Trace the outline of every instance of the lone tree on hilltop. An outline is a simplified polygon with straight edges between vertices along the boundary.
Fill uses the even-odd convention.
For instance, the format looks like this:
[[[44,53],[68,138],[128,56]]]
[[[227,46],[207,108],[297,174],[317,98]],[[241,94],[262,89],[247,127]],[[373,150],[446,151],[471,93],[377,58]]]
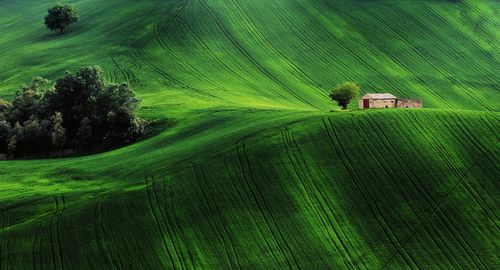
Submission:
[[[357,84],[353,82],[344,82],[336,87],[331,93],[329,96],[332,100],[337,102],[338,105],[342,107],[342,110],[346,110],[348,105],[353,98],[357,96],[360,90],[360,86]]]
[[[48,10],[48,14],[45,17],[45,25],[51,30],[59,30],[62,35],[65,28],[71,24],[77,22],[79,18],[79,16],[76,10],[73,6],[67,4],[63,5],[58,4]]]

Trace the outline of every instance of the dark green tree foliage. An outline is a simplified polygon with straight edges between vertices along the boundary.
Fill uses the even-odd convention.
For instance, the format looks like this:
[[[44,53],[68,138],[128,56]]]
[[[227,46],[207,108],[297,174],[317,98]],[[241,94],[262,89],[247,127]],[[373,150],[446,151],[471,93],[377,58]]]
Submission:
[[[58,4],[48,10],[48,14],[44,18],[46,26],[51,30],[59,30],[62,35],[63,32],[70,24],[78,22],[79,16],[75,8],[68,4],[62,5]]]
[[[346,110],[348,105],[352,99],[358,95],[360,90],[360,86],[353,82],[344,82],[336,87],[331,93],[330,95],[329,95],[332,100],[337,102],[338,105],[344,110]]]
[[[127,84],[106,84],[103,77],[103,71],[98,67],[85,67],[74,73],[67,72],[64,76],[57,80],[52,88],[47,87],[48,81],[38,77],[30,84],[23,87],[17,92],[12,104],[5,101],[0,100],[0,153],[19,154],[43,154],[52,153],[63,150],[71,150],[78,152],[114,147],[133,142],[139,138],[144,132],[145,122],[136,116],[140,101],[136,98],[134,93]]]

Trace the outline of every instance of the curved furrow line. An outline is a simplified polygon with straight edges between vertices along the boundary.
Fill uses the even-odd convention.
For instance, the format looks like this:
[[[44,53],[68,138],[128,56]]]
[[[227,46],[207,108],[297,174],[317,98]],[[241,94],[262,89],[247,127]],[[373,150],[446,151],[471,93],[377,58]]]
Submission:
[[[308,15],[317,25],[330,39],[335,44],[336,48],[340,48],[346,52],[359,63],[361,64],[373,74],[377,76],[382,82],[391,87],[393,92],[397,94],[402,94],[400,91],[401,85],[396,84],[393,80],[388,80],[386,75],[381,71],[379,67],[375,65],[371,62],[361,57],[354,49],[349,47],[339,40],[337,36],[330,31],[327,27],[317,20],[313,15]],[[394,64],[406,72],[409,76],[413,74],[411,68],[401,66],[401,64],[396,61],[397,57],[391,55],[391,52],[379,47],[377,49],[381,51],[374,51],[372,47],[367,46],[368,42],[358,42],[357,44],[356,51],[361,49],[367,52],[371,55],[380,55],[382,50],[387,57],[386,60]],[[324,16],[328,18],[330,14],[326,13],[324,8],[318,6],[315,1],[309,1],[310,5],[314,7]],[[432,91],[426,91],[426,93],[438,99],[442,99],[444,98],[436,97]],[[413,78],[418,80],[422,84],[426,84],[421,78]],[[346,70],[353,69],[346,63]],[[340,61],[340,58],[335,58],[335,61]],[[348,18],[351,20],[358,20],[355,18]]]
[[[383,142],[383,145],[388,145],[393,150],[389,153],[398,153],[396,158],[394,160],[402,170],[407,179],[409,179],[412,185],[417,192],[424,200],[429,208],[435,207],[435,202],[432,197],[428,192],[420,183],[421,178],[416,175],[397,150],[391,143],[391,141],[386,137],[384,132],[376,125],[367,119],[367,125],[370,125],[375,132],[379,141]],[[389,175],[391,175],[391,167],[384,156],[381,155],[377,150],[373,149],[372,144],[364,142],[366,146],[372,154],[381,166],[380,167]],[[412,194],[406,194],[405,190],[400,185],[396,184],[394,185],[403,198],[414,213],[418,213],[418,210],[424,210],[420,207],[416,208],[411,202]],[[425,233],[427,233],[441,252],[445,255],[448,261],[453,265],[454,261],[449,258],[450,256],[454,258],[452,254],[448,255],[449,252],[446,247],[442,248],[438,241],[434,238],[428,228],[424,226]],[[435,233],[439,234],[442,238],[440,231],[431,226]],[[391,179],[397,179],[398,177],[392,174]],[[365,134],[359,132],[359,130],[363,130],[360,124],[358,124],[361,129],[358,130],[358,134]],[[422,219],[417,216],[418,222],[422,222]],[[376,129],[378,129],[383,135],[379,135]],[[375,153],[377,153],[379,157],[375,157]],[[441,216],[439,216],[439,217],[443,223]],[[350,120],[354,123],[353,119]]]
[[[267,70],[265,70],[249,52],[240,44],[214,12],[208,5],[204,0],[200,0],[200,5],[205,9],[208,14],[217,25],[222,34],[229,40],[238,51],[242,55],[261,73],[267,77],[272,80],[272,79],[268,74]],[[276,94],[285,100],[290,100],[284,96],[279,92],[272,90],[272,92]]]
[[[290,132],[286,127],[280,131],[284,148],[288,159],[293,168],[293,170],[299,181],[305,195],[309,202],[309,204],[316,214],[331,243],[335,248],[340,256],[345,266],[349,269],[360,269],[355,265],[353,257],[350,253],[349,249],[344,241],[345,235],[340,236],[339,228],[342,228],[337,224],[339,224],[328,205],[325,203],[324,198],[319,199],[318,194],[322,194],[313,179],[311,175],[307,173],[305,169],[307,166],[304,160],[301,164],[299,156],[303,158]],[[340,242],[341,247],[337,246],[337,242]],[[320,206],[321,210],[316,206],[316,204]],[[329,224],[331,230],[327,229]],[[330,231],[333,230],[334,236]],[[328,211],[325,208],[325,204]]]
[[[293,146],[297,153],[297,157],[301,160],[304,168],[305,168],[304,172],[308,175],[306,179],[311,180],[315,189],[317,190],[320,195],[319,200],[320,198],[334,220],[336,224],[340,224],[336,218],[334,212],[333,208],[329,203],[327,197],[323,194],[322,189],[318,187],[316,182],[314,180],[312,169],[308,164],[300,147],[295,138],[293,130],[291,130],[290,135],[291,142]],[[339,226],[339,232],[345,237],[341,238],[348,244],[343,244],[347,247],[350,246],[352,247],[353,245],[350,240],[350,239],[345,232],[342,226]],[[357,249],[353,249],[358,259],[365,268],[368,269],[367,265],[365,263],[361,257]],[[353,263],[356,268],[359,268],[355,259]],[[353,258],[354,256],[350,254],[350,257]]]
[[[447,227],[447,229],[455,240],[460,246],[469,257],[470,260],[474,263],[477,268],[479,268],[474,258],[474,256],[478,259],[480,263],[483,267],[487,268],[482,260],[475,250],[469,243],[462,235],[459,231],[456,226],[451,220],[451,219],[440,207],[440,203],[442,204],[443,201],[437,202],[431,197],[430,198],[433,203],[433,214],[437,213],[441,223]],[[453,172],[462,183],[466,185],[467,180],[463,174],[459,171],[453,169]],[[423,130],[423,127],[418,128],[414,123],[419,123],[418,120],[412,122],[410,118],[410,122],[419,130]],[[440,153],[439,156],[442,156],[445,152],[435,149]],[[432,145],[439,145],[439,142],[435,141]],[[415,230],[413,235],[417,233]],[[450,195],[451,194],[447,194],[446,197]],[[463,246],[464,242],[466,247]],[[487,215],[489,213],[485,212]],[[474,255],[472,257],[471,253]],[[448,165],[449,167],[452,165]],[[428,217],[430,218],[430,214]],[[442,216],[440,214],[441,212]],[[418,227],[421,228],[421,226]]]
[[[160,224],[159,219],[155,210],[156,209],[154,205],[150,189],[149,187],[151,186],[149,182],[148,183],[148,178],[146,175],[145,180],[145,190],[147,195],[148,201],[153,219],[154,220],[161,238],[162,238],[162,243],[166,253],[167,253],[170,262],[173,269],[177,269],[176,264],[168,246],[163,231],[162,227]]]
[[[41,243],[40,234],[42,230],[42,226],[40,223],[35,230],[33,240],[32,238],[31,251],[32,269],[34,270],[41,269],[43,268],[42,261],[41,247]],[[38,265],[39,266],[41,267],[39,269]],[[37,259],[38,256],[38,261]]]
[[[359,63],[369,70],[372,74],[377,75],[382,81],[384,83],[391,87],[393,92],[400,93],[399,89],[400,85],[396,84],[393,80],[388,80],[386,75],[382,72],[381,72],[379,67],[361,57],[356,53],[355,49],[351,48],[338,39],[338,37],[334,34],[322,23],[313,15],[308,12],[303,6],[301,10],[304,10],[310,19],[315,22],[319,29],[323,31],[328,37],[329,35],[331,41],[335,43],[336,48],[339,48],[345,51]],[[362,49],[367,52],[371,55],[380,55],[380,51],[375,51],[370,47],[364,44],[369,42],[358,42],[357,45],[356,50]],[[309,5],[313,7],[326,18],[333,20],[330,16],[330,14],[325,12],[325,8],[321,7],[314,1],[309,1]],[[389,57],[391,53],[386,53],[387,58],[386,60],[396,65],[401,68],[397,62],[395,62],[395,57]],[[345,64],[347,70],[353,69],[349,64]],[[341,61],[341,58],[333,58],[337,61]],[[432,91],[428,93],[432,96]],[[352,20],[354,18],[349,18]],[[411,73],[407,73],[410,75]]]
[[[163,209],[160,203],[159,193],[156,182],[154,176],[153,176],[151,180],[151,185],[153,198],[156,205],[156,208],[160,214],[161,219],[166,230],[168,235],[169,241],[172,247],[173,247],[173,251],[178,262],[182,269],[187,269],[185,262],[187,261],[183,255],[181,246],[178,247],[177,245],[174,240],[176,233],[171,227],[165,213],[161,210]],[[181,249],[181,251],[178,250]]]
[[[61,235],[60,223],[61,217],[63,213],[65,210],[65,197],[61,196],[59,200],[59,204],[57,201],[57,196],[56,198],[56,202],[57,206],[56,207],[60,209],[58,214],[56,218],[56,226],[55,230],[56,230],[57,247],[58,251],[58,255],[60,262],[60,270],[64,270],[65,266],[64,267],[63,247],[61,239]]]
[[[323,62],[327,66],[331,65],[331,61],[337,64],[343,68],[342,72],[338,73],[337,76],[342,76],[344,80],[352,80],[352,78],[359,78],[361,74],[343,59],[335,55],[329,50],[319,52],[324,49],[324,48],[319,45],[311,52],[316,55],[319,61]],[[314,16],[301,5],[299,1],[292,0],[296,8],[300,10],[307,18],[317,26],[317,29],[322,31],[325,35],[330,37],[332,41],[336,42],[337,47],[342,49],[352,56],[354,56],[352,52],[347,50],[347,48],[335,39],[336,37]],[[376,69],[370,69],[372,68],[367,66],[367,68],[376,73]],[[305,40],[302,41],[310,45],[312,43]],[[330,61],[326,61],[326,57],[327,55]],[[308,31],[302,31],[306,34],[308,34]],[[315,40],[314,39],[311,35],[311,40]],[[299,37],[302,35],[298,34],[296,35]],[[346,74],[351,74],[347,77]],[[315,30],[314,33],[318,33]]]
[[[481,120],[485,125],[491,132],[491,133],[496,135],[498,141],[500,138],[500,131],[498,127],[499,127],[499,119],[494,117],[493,120],[495,123],[496,121],[496,125],[492,124],[490,118],[489,119],[488,115],[481,115],[480,118]]]
[[[201,90],[185,84],[175,78],[156,64],[155,63],[154,61],[144,54],[142,54],[142,56],[137,52],[133,55],[138,59],[145,62],[148,65],[152,71],[157,73],[168,82],[171,87],[175,85],[179,86],[183,89],[191,90],[193,92],[200,95],[200,96],[204,96],[206,98],[213,98],[221,100],[224,100],[219,97]]]
[[[175,213],[176,208],[174,202],[172,188],[171,186],[169,194],[166,187],[167,181],[163,181],[162,187],[164,192],[163,193],[163,203],[166,217],[168,222],[171,226],[172,233],[175,237],[176,243],[180,248],[183,242],[180,235],[180,226],[176,223],[177,219]],[[185,254],[185,250],[181,248],[181,252],[181,256],[187,269],[196,268],[196,264],[194,259],[192,256],[191,251],[187,247],[188,258],[189,256],[189,262],[186,258]],[[167,200],[168,197],[171,200]],[[174,233],[178,231],[179,233]],[[191,264],[189,266],[188,262]],[[167,210],[170,209],[170,211]]]
[[[204,52],[221,67],[223,67],[219,69],[227,71],[233,76],[237,78],[240,82],[244,82],[247,86],[251,88],[256,88],[248,78],[248,76],[243,76],[237,72],[225,62],[223,61],[213,53],[213,51],[194,30],[190,25],[183,20],[178,21],[190,32],[193,37],[202,47]],[[270,94],[266,91],[260,91],[256,89],[256,91],[266,96]],[[223,49],[227,52],[226,57],[229,57],[230,53],[227,49],[223,47]],[[239,61],[230,56],[235,62]],[[213,40],[217,40],[215,37]]]
[[[477,21],[476,26],[474,30],[478,33],[477,28],[481,29],[485,33],[487,33],[490,37],[494,37],[499,34],[496,32],[491,32],[489,28],[484,27],[483,24],[486,22],[497,27],[497,30],[499,25],[494,21],[491,20],[490,16],[485,16],[482,10],[479,9],[476,5],[472,5],[471,2],[467,1],[463,1],[462,4],[467,7],[475,11],[479,18],[475,19],[467,19],[470,21]],[[460,14],[469,18],[471,17],[466,11],[462,11]],[[496,47],[494,41],[492,45],[496,48]]]
[[[473,198],[478,206],[479,206],[492,222],[499,231],[500,229],[499,223],[499,218],[496,213],[495,209],[486,202],[475,190],[471,184],[464,180],[464,186],[469,193]],[[449,113],[451,117],[459,128],[462,133],[455,135],[460,138],[466,137],[472,145],[476,146],[481,152],[485,152],[488,148],[487,148],[478,140],[476,138],[467,127],[463,119],[457,115]],[[496,160],[496,156],[494,155],[491,156],[487,154],[485,156],[496,169],[500,171],[497,166],[498,161]]]
[[[329,56],[331,60],[335,59],[332,53],[328,50],[324,51],[324,48],[320,46],[317,42],[313,42],[315,39],[312,34],[313,31],[304,31],[300,29],[293,20],[287,19],[287,16],[281,16],[284,14],[284,10],[279,7],[275,7],[270,4],[269,7],[279,21],[289,29],[300,42],[293,42],[289,45],[293,47],[298,51],[303,50],[306,48],[310,48],[312,49],[307,51],[318,58],[314,62],[309,56],[305,60],[309,63],[313,65],[318,65],[317,61],[320,61],[326,65],[331,65],[325,61],[325,56]],[[289,60],[300,75],[296,77],[300,80],[305,77],[309,83],[320,90],[325,94],[328,94],[328,90],[324,89],[322,85],[314,79],[301,68],[293,63],[289,58],[288,62]],[[354,71],[350,68],[343,73],[348,73]],[[345,75],[343,79],[347,79]]]
[[[354,119],[351,119],[353,126],[358,126],[357,132],[364,146],[363,149],[368,149],[368,153],[374,158],[371,160],[376,160],[380,164],[380,168],[382,168],[387,176],[391,175],[391,179],[398,178],[393,175],[392,176],[390,163],[387,162],[385,157],[369,141],[369,137],[366,136],[366,132],[361,132],[367,127],[361,125],[359,121],[354,121]],[[447,247],[442,247],[441,243],[434,238],[428,228],[424,227],[425,231],[430,237],[436,246],[445,257],[452,266],[456,269],[456,265],[460,267],[459,263],[449,251]],[[402,194],[404,199],[416,214],[415,207],[409,203],[410,201],[407,196],[405,196],[403,191],[401,191],[400,186],[396,184],[399,193]],[[439,230],[433,227],[431,227],[436,234],[438,234],[441,239],[444,238]],[[420,195],[425,199],[425,197],[420,190],[416,188]],[[434,206],[426,200],[427,204],[431,207]],[[421,187],[425,194],[427,191],[425,188]],[[390,152],[394,154],[394,151]],[[418,221],[421,221],[420,217]],[[408,179],[410,177],[407,175]],[[432,198],[429,194],[428,196]]]
[[[203,207],[204,206],[211,220],[211,226],[216,233],[219,239],[222,244],[228,264],[230,269],[234,269],[232,259],[235,255],[235,251],[233,243],[229,239],[229,244],[225,243],[227,242],[226,237],[228,237],[228,233],[226,227],[227,224],[224,223],[222,219],[221,213],[216,204],[212,205],[213,201],[213,197],[210,201],[205,189],[207,186],[203,182],[207,180],[206,176],[204,175],[203,170],[199,164],[191,164],[197,182],[202,195],[202,199],[197,195],[200,202],[204,201]],[[221,231],[221,227],[226,232],[222,233]],[[219,216],[218,217],[218,221],[216,220],[215,215]]]
[[[319,110],[320,108],[313,104],[296,93],[288,86],[280,80],[267,69],[246,50],[233,35],[227,28],[221,20],[205,1],[206,0],[200,0],[201,5],[203,6],[219,28],[233,45],[237,48],[240,53],[268,78],[288,93],[288,94],[304,104]],[[286,100],[290,100],[280,92],[274,91],[277,95]]]
[[[170,47],[168,43],[163,41],[163,38],[159,37],[164,33],[157,33],[157,42],[162,50],[167,53],[166,55],[173,58],[174,62],[189,73],[195,75],[203,81],[209,83],[213,84],[213,85],[225,90],[226,91],[230,91],[227,87],[214,80],[209,76],[208,76],[197,68],[196,66],[191,64],[187,62],[180,56]],[[182,22],[183,27],[187,24],[178,18],[178,20]]]
[[[389,58],[391,62],[404,71],[413,79],[421,85],[427,85],[427,82],[419,76],[415,76],[415,70],[407,63],[399,59],[398,55],[394,55],[394,52],[385,46],[377,45],[384,43],[380,35],[376,35],[371,32],[358,32],[366,41],[359,43],[362,44],[366,43],[373,44],[377,48],[378,52],[364,45],[360,45],[372,54],[375,55],[382,53]],[[369,12],[369,9],[361,7],[358,8],[367,14],[366,18],[370,18],[376,21],[377,25],[383,25],[386,32],[390,33],[398,37],[402,41],[408,43],[408,41],[404,39],[396,32],[373,14]],[[425,88],[421,91],[423,91],[430,96],[432,96],[438,100],[441,100],[443,104],[447,104],[452,107],[449,103],[447,99],[439,94],[439,92],[431,91]],[[354,22],[358,21],[358,17],[353,17],[353,15],[348,14],[344,14],[349,21]],[[393,90],[394,92],[402,94],[398,89],[401,87],[396,85]],[[384,77],[384,74],[377,72],[380,76]],[[413,48],[413,52],[417,49]],[[378,42],[373,42],[374,39]],[[371,41],[366,40],[366,39],[370,39]],[[419,62],[416,59],[415,62]]]
[[[455,112],[447,112],[454,121],[458,127],[462,132],[471,144],[472,145],[476,146],[480,152],[484,152],[485,151],[491,147],[486,147],[483,143],[483,142],[477,139],[477,136],[474,136],[470,130],[465,123],[462,117],[461,117]],[[488,154],[486,157],[491,161],[493,165],[494,165],[498,164],[498,161],[495,156],[492,157],[496,160],[491,160],[491,159]],[[493,143],[495,144],[498,142],[496,141]]]
[[[300,81],[301,81],[305,78],[313,85],[317,88],[321,90],[322,89],[319,83],[318,83],[307,74],[303,69],[296,65],[294,61],[293,61],[274,45],[259,29],[252,18],[248,15],[243,6],[239,0],[231,0],[230,3],[235,3],[235,8],[239,10],[239,15],[240,13],[244,19],[245,17],[246,24],[249,25],[249,33],[253,33],[255,34],[260,33],[261,38],[268,48],[275,54],[279,56],[298,74],[294,76]],[[271,10],[273,6],[270,2],[269,5]]]
[[[107,226],[110,228],[109,231],[108,235],[111,236],[111,239],[109,247],[110,253],[112,249],[116,255],[116,259],[115,266],[116,264],[119,269],[125,269],[123,263],[122,255],[120,254],[120,250],[118,247],[115,235],[115,231],[112,228],[112,226]],[[110,207],[105,207],[105,204],[108,199],[111,198],[112,193],[108,193],[108,196],[107,196],[105,201],[103,201],[102,207],[101,211],[103,212],[103,216],[106,216],[107,220],[105,222],[108,224],[112,224],[110,220],[109,220],[112,215],[113,217],[113,215],[109,213],[110,209]]]
[[[388,32],[398,38],[398,40],[404,42],[407,47],[411,49],[418,58],[415,59],[415,62],[423,62],[421,60],[431,66],[443,75],[441,72],[441,68],[436,65],[428,60],[412,43],[394,29],[382,19],[377,15],[371,12],[369,8],[361,8],[365,13],[369,15],[368,17],[374,20]],[[415,70],[407,63],[406,63],[393,54],[393,52],[387,49],[383,46],[377,46],[378,49],[382,51],[387,55],[394,55],[390,58],[396,63],[404,70],[409,74],[412,74],[414,79],[422,85],[427,85],[427,82],[419,76],[415,74]],[[443,104],[447,104],[450,108],[454,109],[458,109],[455,105],[451,104],[447,98],[441,95],[439,91],[431,91],[424,88],[424,91],[428,94],[440,100]],[[375,37],[373,34],[369,33],[374,39],[381,38],[379,37]]]
[[[104,240],[106,235],[105,231],[105,227],[103,219],[103,202],[106,200],[107,194],[102,196],[104,198],[98,198],[94,208],[94,229],[95,237],[99,251],[106,259],[105,259],[108,269],[115,269],[117,268],[114,264],[112,255],[108,243]]]
[[[460,185],[465,178],[462,178],[455,182],[453,186],[446,193],[443,197],[437,204],[435,208],[431,211],[423,222],[413,231],[409,237],[404,240],[403,245],[406,245],[418,232],[430,219],[437,211],[440,211],[440,208],[449,197]],[[394,258],[397,254],[395,251],[392,256],[386,261],[381,269],[385,269]],[[477,166],[478,162],[480,162],[483,157],[482,155],[475,163],[471,165],[467,171],[467,173],[469,173],[471,169]],[[491,152],[492,149],[487,150]],[[478,268],[476,264],[476,268],[479,269],[479,266]],[[483,153],[483,155],[485,154],[487,153]]]
[[[385,138],[384,145],[388,145],[393,151],[390,151],[397,156],[396,160],[403,169],[403,167],[399,161],[401,161],[404,166],[403,172],[407,174],[408,178],[417,191],[420,193],[426,202],[431,208],[436,206],[436,202],[432,196],[420,185],[422,179],[416,174],[411,170],[411,166],[408,165],[403,157],[399,153],[390,140],[383,131],[380,126],[375,123],[377,121],[370,115],[364,116],[372,119],[365,122],[372,126],[372,128],[380,139],[381,139],[379,133]],[[460,240],[470,247],[470,246],[466,240],[458,231],[455,225],[451,222],[449,217],[443,212],[444,218],[438,213],[438,217],[441,221],[443,225],[445,225],[452,236],[456,241],[462,245]],[[470,251],[464,250],[470,257],[471,261],[475,262],[474,257],[470,255]],[[472,253],[478,258],[477,253],[471,248]],[[452,226],[451,230],[448,224],[448,222]],[[411,176],[407,173],[410,172]]]
[[[471,98],[488,110],[493,110],[486,100],[480,99],[480,97],[471,93],[464,83],[459,81],[460,80],[455,79],[454,75],[449,73],[446,69],[442,68],[443,65],[440,63],[435,65],[433,60],[431,62],[430,58],[436,59],[431,55],[427,55],[416,48],[421,55],[425,57],[427,62],[433,66],[440,74],[450,82],[462,86],[460,90],[465,93]],[[420,28],[426,30],[422,33],[434,33],[428,26],[424,24],[419,20],[412,14],[402,9],[398,9],[401,14],[404,14],[404,18],[408,21],[410,21],[415,25]],[[482,70],[482,66],[478,65],[469,58],[467,63],[468,65],[474,67],[470,70],[475,71]],[[435,34],[433,36],[428,38],[428,40],[439,40],[439,35]],[[449,54],[450,50],[446,50],[441,52],[443,54]],[[478,46],[478,48],[482,53],[483,49]],[[453,55],[450,59],[457,59]],[[455,29],[450,26],[450,28]]]
[[[423,7],[428,13],[433,15],[433,21],[437,20],[441,23],[450,27],[448,29],[452,30],[454,34],[458,35],[469,42],[473,47],[485,57],[484,59],[490,59],[492,56],[485,52],[483,48],[467,35],[462,31],[461,31],[453,25],[447,20],[443,19],[443,16],[439,15],[435,10],[431,8],[424,4]],[[488,82],[495,83],[497,82],[495,80],[491,80],[487,77],[481,76],[483,75],[476,72],[480,70],[487,74],[492,72],[484,69],[482,65],[477,64],[472,61],[474,68],[470,71],[475,73]],[[470,59],[463,59],[464,64],[466,63],[470,65],[471,63]],[[459,59],[462,60],[462,58]]]
[[[9,216],[8,214],[2,211],[1,215],[2,221],[0,229],[0,270],[7,269],[8,265],[8,230],[10,229],[7,229],[7,233],[5,228],[7,228],[10,226],[8,218]],[[4,246],[4,241],[7,243],[5,249]],[[5,255],[4,253],[5,250]]]
[[[110,56],[110,57],[112,61],[116,67],[123,77],[126,82],[131,85],[130,79],[128,75],[124,70],[124,68],[123,70],[119,64],[118,64],[113,55]]]
[[[242,138],[236,142],[236,150],[238,158],[239,163],[241,168],[243,179],[246,185],[249,189],[252,197],[258,207],[263,219],[266,226],[280,253],[283,258],[289,269],[293,269],[294,268],[292,263],[286,254],[277,237],[275,233],[273,232],[272,227],[266,213],[270,216],[270,219],[274,219],[271,214],[269,208],[265,202],[262,194],[256,185],[254,177],[251,170],[247,154],[246,155],[245,142],[246,138]],[[288,250],[295,262],[295,265],[298,265],[292,253],[287,244],[285,239],[281,233],[279,229],[277,229],[280,236],[283,243]],[[274,225],[277,226],[275,222],[274,221]]]
[[[53,268],[56,269],[61,269],[61,267],[56,263],[61,261],[58,259],[56,254],[61,254],[57,251],[56,253],[57,246],[57,227],[53,224],[57,224],[58,223],[53,221],[56,220],[57,222],[57,216],[59,212],[59,201],[57,195],[55,198],[54,196],[55,207],[56,207],[54,212],[50,219],[49,224],[49,239]]]
[[[328,216],[324,208],[321,204],[319,199],[317,198],[317,194],[313,192],[309,192],[310,185],[306,185],[300,170],[302,168],[298,168],[298,164],[293,155],[290,144],[289,139],[288,129],[285,127],[280,131],[283,145],[284,146],[287,158],[292,166],[294,172],[301,185],[303,193],[305,194],[308,201],[309,207],[313,209],[318,219],[321,223],[321,225],[326,233],[329,241],[335,248],[343,263],[348,269],[352,269],[351,261],[345,258],[345,255],[337,244],[336,240],[340,242],[340,238],[335,228],[335,226]],[[319,208],[313,203],[315,202],[321,206],[323,213],[320,213]],[[335,237],[332,234],[327,224],[329,224],[332,230],[334,231]],[[314,195],[315,199],[312,199],[311,193]]]
[[[171,48],[167,42],[165,42],[163,36],[173,24],[174,22],[178,21],[184,26],[189,25],[184,22],[180,16],[180,14],[186,7],[189,2],[185,1],[178,6],[168,20],[165,22],[160,21],[154,25],[154,33],[155,39],[160,46],[163,51],[168,52],[168,56],[175,58],[177,64],[181,66],[192,74],[197,74],[197,78],[202,78],[203,81],[208,82],[218,87],[227,91],[231,91],[226,86],[212,79],[211,76],[208,76],[193,65],[186,62]],[[205,93],[205,91],[198,90],[199,92],[214,98],[222,100],[227,103],[233,103],[233,102],[214,95]],[[189,89],[196,90],[193,88],[185,85],[177,81],[177,85],[178,84]],[[172,80],[175,80],[171,75],[167,76]],[[157,70],[162,68],[156,67]],[[188,32],[194,33],[192,30]],[[154,61],[150,61],[151,65]]]
[[[240,187],[236,186],[236,180],[238,177],[233,175],[230,171],[230,168],[234,168],[236,166],[230,166],[229,163],[227,155],[225,153],[224,157],[224,161],[225,171],[227,175],[231,181],[230,181],[238,196],[241,202],[249,202],[247,201],[254,199],[248,196],[246,197],[249,199],[245,199],[242,194],[240,190]],[[246,206],[249,203],[244,203],[246,212],[251,219],[251,220],[254,225],[258,230],[261,237],[264,241],[266,244],[267,249],[269,254],[271,254],[276,263],[279,264],[280,262],[276,257],[276,256],[267,238],[259,225],[259,223],[255,220],[253,215],[251,211]],[[257,206],[257,202],[254,200],[253,201]],[[241,164],[237,164],[240,165],[241,168]]]
[[[407,116],[410,123],[415,126],[417,132],[421,133],[424,138],[428,137],[433,143],[429,145],[436,151],[438,157],[443,161],[453,175],[458,179],[462,177],[459,169],[460,167],[446,149],[443,145],[442,141],[443,139],[438,137],[432,132],[427,128],[422,125],[422,123],[431,123],[435,120],[427,119],[422,118],[414,112],[408,112]]]
[[[350,176],[358,190],[360,191],[366,204],[369,208],[373,215],[395,249],[395,253],[400,255],[407,265],[411,268],[415,268],[420,269],[415,260],[410,253],[408,253],[389,225],[375,199],[366,186],[357,172],[354,168],[347,154],[341,144],[340,139],[335,131],[335,128],[329,117],[321,119],[332,145],[339,156],[340,157],[344,167]]]

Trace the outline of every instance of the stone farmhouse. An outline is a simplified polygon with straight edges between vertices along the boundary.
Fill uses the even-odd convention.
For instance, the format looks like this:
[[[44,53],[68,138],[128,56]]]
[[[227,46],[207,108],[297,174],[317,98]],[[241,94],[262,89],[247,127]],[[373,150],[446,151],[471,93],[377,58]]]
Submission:
[[[371,94],[367,94],[360,98],[359,103],[359,109],[378,108],[422,108],[423,104],[422,100],[405,98],[399,98],[389,93],[375,93]]]

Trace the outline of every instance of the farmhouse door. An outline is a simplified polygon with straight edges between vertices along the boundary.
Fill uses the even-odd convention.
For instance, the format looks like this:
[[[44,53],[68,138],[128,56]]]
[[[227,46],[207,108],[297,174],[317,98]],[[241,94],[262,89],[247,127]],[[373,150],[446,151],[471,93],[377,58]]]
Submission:
[[[369,108],[369,100],[367,99],[363,99],[363,108]]]

